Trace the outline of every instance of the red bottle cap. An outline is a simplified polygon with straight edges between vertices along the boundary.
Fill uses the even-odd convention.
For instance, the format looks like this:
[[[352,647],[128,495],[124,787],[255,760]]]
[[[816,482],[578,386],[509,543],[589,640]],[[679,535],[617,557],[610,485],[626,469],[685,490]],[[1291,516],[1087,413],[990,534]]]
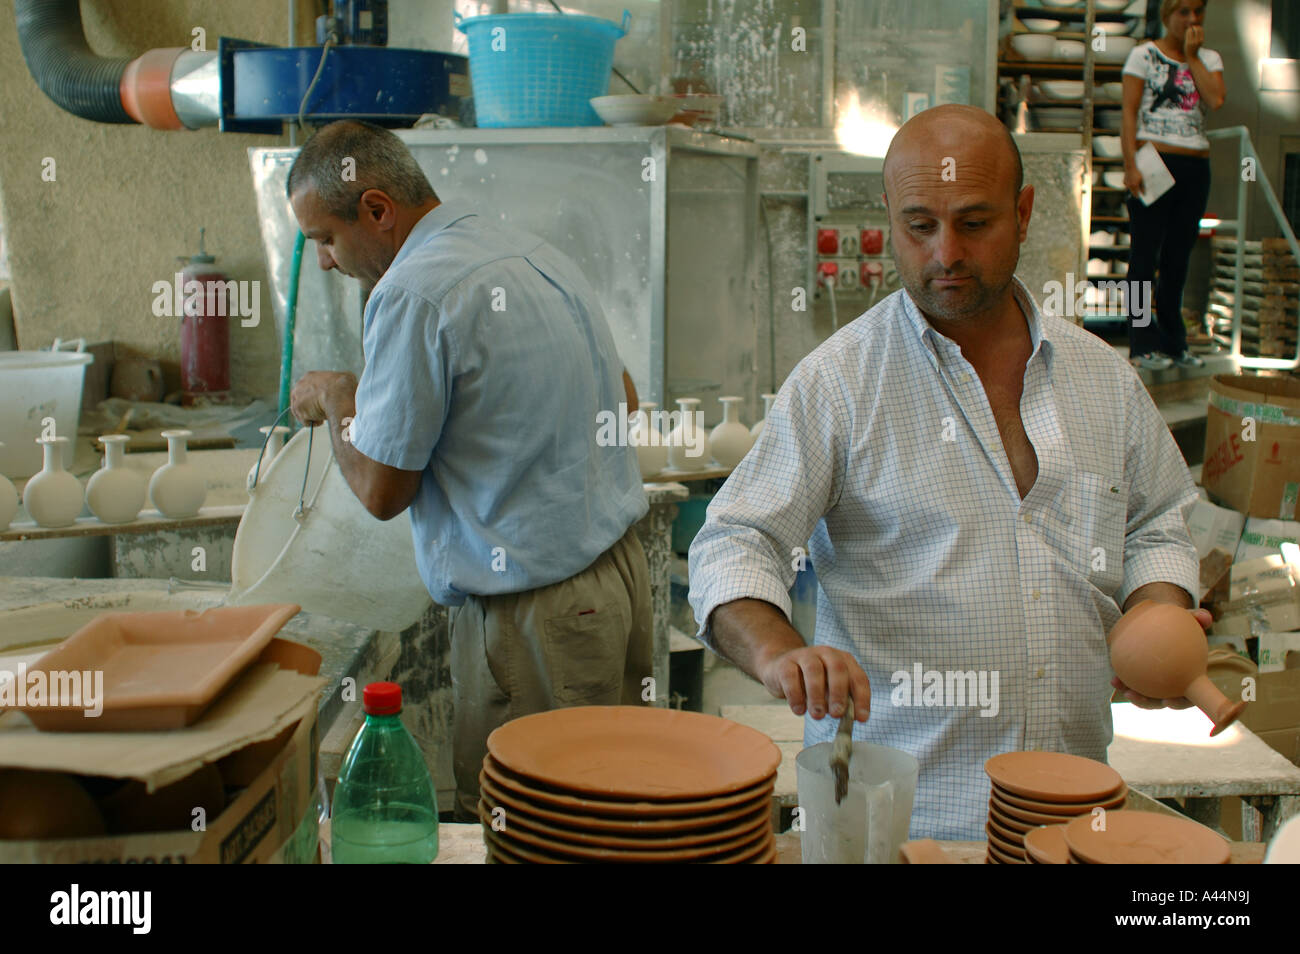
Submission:
[[[370,715],[388,715],[400,713],[402,706],[402,698],[401,689],[398,684],[390,682],[374,682],[366,685],[363,692],[363,703],[364,711]]]

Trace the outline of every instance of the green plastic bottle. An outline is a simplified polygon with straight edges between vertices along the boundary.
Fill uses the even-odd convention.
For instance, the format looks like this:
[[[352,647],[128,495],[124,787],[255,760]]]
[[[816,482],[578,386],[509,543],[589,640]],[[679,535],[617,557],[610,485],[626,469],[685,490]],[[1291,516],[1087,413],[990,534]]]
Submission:
[[[332,861],[342,864],[429,864],[438,854],[438,810],[434,785],[420,749],[400,721],[402,703],[401,688],[391,681],[367,684],[362,695],[367,719],[347,752],[335,791],[331,828]]]

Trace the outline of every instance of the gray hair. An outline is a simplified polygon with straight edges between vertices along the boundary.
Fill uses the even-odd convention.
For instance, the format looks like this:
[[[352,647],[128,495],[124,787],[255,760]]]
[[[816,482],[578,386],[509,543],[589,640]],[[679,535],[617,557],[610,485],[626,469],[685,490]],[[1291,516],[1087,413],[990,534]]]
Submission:
[[[296,192],[309,187],[318,194],[329,214],[348,222],[358,220],[358,203],[362,194],[371,188],[382,191],[398,204],[413,207],[438,197],[413,156],[397,136],[388,130],[364,121],[342,120],[325,125],[302,147],[290,170],[286,186],[286,195],[291,199]],[[355,178],[343,178],[344,160],[352,160]]]

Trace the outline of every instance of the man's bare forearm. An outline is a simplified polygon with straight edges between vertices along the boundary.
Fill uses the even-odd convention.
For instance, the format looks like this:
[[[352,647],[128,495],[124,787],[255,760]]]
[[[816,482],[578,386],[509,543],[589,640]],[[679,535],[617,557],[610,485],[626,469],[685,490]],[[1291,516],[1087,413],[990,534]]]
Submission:
[[[781,610],[766,601],[746,598],[719,605],[711,615],[711,629],[716,647],[719,653],[753,678],[762,682],[761,669],[765,663],[783,653],[806,646],[805,641],[789,623]]]
[[[1195,604],[1191,596],[1181,586],[1164,582],[1154,582],[1142,586],[1135,590],[1126,601],[1122,610],[1126,612],[1143,600],[1149,600],[1178,606],[1185,609],[1193,609]]]

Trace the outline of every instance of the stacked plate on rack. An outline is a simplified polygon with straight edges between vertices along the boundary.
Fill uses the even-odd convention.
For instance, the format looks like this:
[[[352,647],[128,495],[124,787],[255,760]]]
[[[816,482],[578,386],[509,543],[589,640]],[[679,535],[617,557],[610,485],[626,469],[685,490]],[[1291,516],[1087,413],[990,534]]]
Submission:
[[[1016,864],[1031,863],[1025,836],[1039,826],[1064,824],[1082,816],[1090,823],[1094,807],[1105,808],[1108,820],[1127,800],[1127,786],[1116,771],[1103,763],[1063,753],[1024,751],[1007,753],[991,757],[984,766],[993,786],[986,829],[989,863]]]
[[[775,863],[776,852],[770,805],[781,753],[766,735],[728,720],[680,710],[621,706],[568,708],[522,717],[492,732],[480,780],[479,811],[489,863]]]
[[[1079,818],[1062,827],[1064,840],[1068,848],[1068,863],[1097,864],[1228,864],[1230,859],[1229,843],[1210,829],[1190,819],[1148,812],[1121,810],[1106,813],[1104,827],[1092,824],[1091,818]]]

